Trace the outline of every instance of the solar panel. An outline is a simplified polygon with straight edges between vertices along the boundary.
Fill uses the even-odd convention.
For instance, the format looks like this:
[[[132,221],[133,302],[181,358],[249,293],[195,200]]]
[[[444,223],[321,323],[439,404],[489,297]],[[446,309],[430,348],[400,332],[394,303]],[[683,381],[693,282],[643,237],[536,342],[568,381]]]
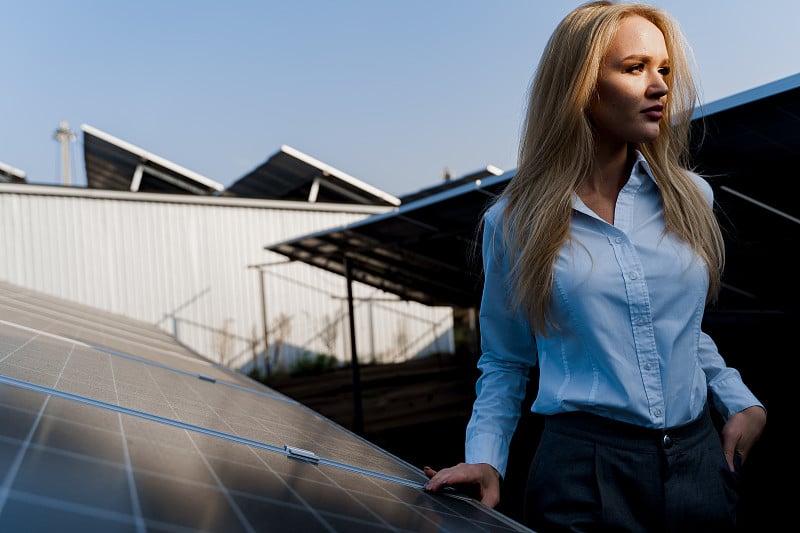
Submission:
[[[223,190],[223,185],[177,164],[84,123],[81,127],[83,133],[84,155],[87,184],[88,188],[97,189],[135,191],[157,193],[211,195]]]
[[[428,494],[421,489],[426,478],[420,470],[282,394],[193,354],[151,326],[0,283],[0,446],[0,530],[43,531],[197,531],[463,531],[500,532],[528,530],[507,517],[460,493]]]
[[[280,150],[271,156],[263,163],[247,174],[236,180],[221,193],[225,196],[234,196],[283,200],[390,206],[397,206],[401,203],[399,199],[391,195],[287,145],[282,145]]]
[[[21,170],[4,163],[0,161],[0,182],[22,183],[26,183],[26,173]]]

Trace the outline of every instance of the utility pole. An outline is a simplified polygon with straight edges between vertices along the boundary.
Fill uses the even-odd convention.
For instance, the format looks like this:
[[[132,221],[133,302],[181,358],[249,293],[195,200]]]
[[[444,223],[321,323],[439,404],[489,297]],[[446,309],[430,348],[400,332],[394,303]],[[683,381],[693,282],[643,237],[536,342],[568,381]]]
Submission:
[[[69,145],[70,141],[75,141],[76,135],[69,128],[69,123],[65,120],[61,120],[59,129],[55,131],[54,138],[61,144],[61,167],[63,184],[67,186],[71,185],[71,166]]]

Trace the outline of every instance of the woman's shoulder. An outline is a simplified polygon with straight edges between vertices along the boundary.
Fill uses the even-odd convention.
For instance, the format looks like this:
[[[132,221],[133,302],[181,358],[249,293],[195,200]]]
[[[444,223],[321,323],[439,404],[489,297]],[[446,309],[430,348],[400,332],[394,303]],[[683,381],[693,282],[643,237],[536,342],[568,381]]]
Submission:
[[[483,216],[485,223],[496,226],[502,218],[508,203],[508,199],[503,194],[500,197],[495,199],[484,212]]]
[[[713,203],[714,195],[713,189],[707,179],[697,173],[693,171],[689,171],[689,175],[690,175],[694,182],[699,188],[704,197],[709,204]]]

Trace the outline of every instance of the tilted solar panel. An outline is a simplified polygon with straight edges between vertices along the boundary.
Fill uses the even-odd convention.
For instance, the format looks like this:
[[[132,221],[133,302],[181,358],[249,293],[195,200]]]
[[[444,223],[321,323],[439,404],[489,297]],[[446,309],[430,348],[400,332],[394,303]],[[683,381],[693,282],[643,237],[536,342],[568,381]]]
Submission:
[[[343,531],[464,531],[497,532],[529,530],[500,514],[457,492],[433,495],[421,490],[426,477],[416,468],[282,394],[194,355],[154,327],[0,283],[0,531],[221,531]]]

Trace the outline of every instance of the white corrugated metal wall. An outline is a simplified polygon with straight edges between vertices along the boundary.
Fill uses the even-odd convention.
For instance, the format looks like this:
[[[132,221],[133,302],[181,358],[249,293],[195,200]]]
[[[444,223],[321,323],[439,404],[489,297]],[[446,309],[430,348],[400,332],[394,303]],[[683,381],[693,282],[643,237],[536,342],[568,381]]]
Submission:
[[[265,245],[361,219],[379,209],[353,206],[118,192],[31,185],[0,184],[0,280],[155,324],[174,335],[183,344],[214,361],[239,369],[248,369],[257,353],[259,367],[263,368],[263,328],[259,271],[248,265],[279,263],[263,267],[268,333],[272,356],[284,368],[299,358],[332,351],[341,361],[350,361],[345,279],[302,263],[283,263],[285,257],[264,250]],[[361,362],[395,362],[432,352],[453,350],[452,309],[397,301],[395,296],[355,282],[356,345]]]

